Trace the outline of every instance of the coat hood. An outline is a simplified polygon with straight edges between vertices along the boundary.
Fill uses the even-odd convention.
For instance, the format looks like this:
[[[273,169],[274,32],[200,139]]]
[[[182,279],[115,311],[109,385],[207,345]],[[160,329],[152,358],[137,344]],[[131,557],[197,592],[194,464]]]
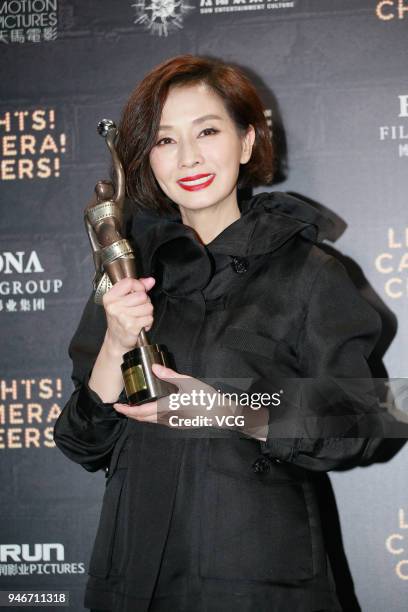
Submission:
[[[179,213],[164,218],[141,214],[134,215],[131,232],[131,237],[134,244],[140,272],[143,276],[151,275],[162,278],[162,288],[170,285],[174,288],[175,284],[190,291],[204,287],[211,276],[213,261],[209,254],[235,257],[247,257],[269,253],[276,250],[296,234],[300,234],[307,240],[317,243],[331,235],[332,221],[328,215],[302,200],[282,192],[265,192],[239,202],[241,217],[226,228],[207,245],[202,244],[194,230],[183,224]]]

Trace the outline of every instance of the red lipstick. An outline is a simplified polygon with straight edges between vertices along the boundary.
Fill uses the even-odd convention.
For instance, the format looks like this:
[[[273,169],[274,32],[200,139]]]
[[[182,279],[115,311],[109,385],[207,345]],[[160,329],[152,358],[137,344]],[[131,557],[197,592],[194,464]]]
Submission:
[[[196,191],[208,187],[213,181],[215,177],[215,174],[198,174],[196,175],[182,178],[177,181],[180,187],[188,191]],[[208,180],[197,183],[195,181],[206,178],[208,176]],[[190,184],[187,183],[190,182]]]

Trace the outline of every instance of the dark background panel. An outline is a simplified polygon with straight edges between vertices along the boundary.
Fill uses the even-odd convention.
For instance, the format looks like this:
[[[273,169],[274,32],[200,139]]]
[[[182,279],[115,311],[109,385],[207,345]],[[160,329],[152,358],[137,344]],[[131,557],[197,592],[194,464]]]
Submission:
[[[48,575],[6,574],[0,561],[0,588],[62,588],[71,591],[71,609],[80,612],[91,548],[98,521],[105,480],[103,472],[91,474],[66,459],[57,449],[46,445],[47,416],[54,402],[60,409],[71,393],[71,366],[66,350],[91,290],[93,264],[82,215],[97,180],[109,177],[110,161],[106,145],[96,132],[96,124],[103,116],[118,120],[126,99],[145,73],[159,62],[183,52],[216,55],[244,66],[258,87],[267,108],[271,110],[274,133],[286,147],[281,178],[272,189],[292,191],[332,211],[343,220],[345,231],[331,247],[358,272],[356,279],[367,297],[381,309],[385,325],[384,366],[390,377],[406,377],[408,334],[408,270],[401,262],[408,249],[408,146],[408,117],[400,116],[399,96],[408,94],[406,59],[408,35],[408,11],[398,12],[398,2],[384,6],[382,16],[376,14],[377,0],[295,0],[290,8],[203,13],[200,0],[184,1],[162,18],[169,28],[167,35],[153,32],[137,20],[134,2],[109,0],[59,0],[56,39],[34,43],[1,43],[0,65],[3,77],[0,120],[6,112],[53,110],[55,122],[40,132],[28,126],[22,134],[52,135],[59,146],[64,133],[66,147],[56,153],[17,155],[38,163],[39,157],[59,158],[59,169],[46,178],[5,180],[1,174],[0,256],[35,251],[44,271],[0,270],[0,321],[2,332],[0,356],[0,405],[5,406],[5,422],[0,422],[1,483],[3,495],[0,511],[0,544],[62,543],[65,564],[83,563],[85,572]],[[374,466],[330,475],[337,505],[344,547],[361,610],[401,612],[406,610],[408,575],[408,505],[406,481],[407,452],[405,447],[393,457]],[[63,282],[57,294],[5,294],[8,284],[57,279]],[[51,379],[54,394],[50,398],[25,397],[21,381]],[[18,446],[30,427],[40,430],[40,446]],[[4,155],[4,136],[21,134],[14,119],[10,133],[0,125],[0,161],[14,157]],[[42,405],[43,415],[40,423],[28,423],[30,401]],[[392,256],[393,272],[382,273],[375,263],[384,252]],[[23,423],[10,423],[10,404],[23,404],[20,412]],[[386,287],[390,277],[401,283],[401,296],[394,297]],[[390,550],[389,537],[396,534],[402,553]],[[19,390],[15,400],[4,389],[14,380]],[[5,305],[9,299],[15,300],[17,310],[9,312]],[[33,300],[44,298],[44,307],[34,310]],[[29,301],[31,310],[21,310],[21,299]],[[392,139],[391,126],[398,126],[398,137]],[[150,0],[145,1],[144,14],[149,15]],[[386,126],[389,131],[382,140],[380,128]],[[171,27],[178,15],[180,27]],[[391,229],[395,243],[388,243]]]

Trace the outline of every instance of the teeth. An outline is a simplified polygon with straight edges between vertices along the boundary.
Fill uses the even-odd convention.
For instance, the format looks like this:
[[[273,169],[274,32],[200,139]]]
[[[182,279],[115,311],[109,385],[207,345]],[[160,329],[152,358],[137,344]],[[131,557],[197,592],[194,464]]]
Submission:
[[[214,175],[208,175],[208,176],[200,178],[195,180],[183,181],[179,180],[181,181],[178,182],[184,185],[192,186],[201,184],[206,182]]]

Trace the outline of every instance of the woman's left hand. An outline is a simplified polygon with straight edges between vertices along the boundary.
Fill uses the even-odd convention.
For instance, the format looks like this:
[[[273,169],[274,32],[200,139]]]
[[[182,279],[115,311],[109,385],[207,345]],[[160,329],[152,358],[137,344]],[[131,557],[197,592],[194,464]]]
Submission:
[[[114,408],[119,412],[134,420],[163,424],[169,426],[169,416],[176,414],[180,417],[189,418],[199,415],[212,417],[215,413],[219,414],[220,408],[221,394],[213,387],[196,378],[176,372],[170,368],[153,363],[152,368],[153,373],[159,378],[175,385],[179,391],[160,399],[140,405],[131,406],[127,404],[115,403]],[[237,407],[232,401],[222,407],[224,414],[233,415]]]
[[[213,387],[196,378],[179,373],[169,368],[156,364],[152,364],[152,371],[160,379],[170,382],[178,387],[178,392],[151,402],[136,406],[118,403],[114,403],[114,408],[123,415],[138,421],[156,423],[180,429],[199,427],[212,427],[234,429],[238,430],[245,434],[260,440],[265,440],[267,435],[269,412],[264,408],[255,411],[249,407],[243,408],[232,401]]]

